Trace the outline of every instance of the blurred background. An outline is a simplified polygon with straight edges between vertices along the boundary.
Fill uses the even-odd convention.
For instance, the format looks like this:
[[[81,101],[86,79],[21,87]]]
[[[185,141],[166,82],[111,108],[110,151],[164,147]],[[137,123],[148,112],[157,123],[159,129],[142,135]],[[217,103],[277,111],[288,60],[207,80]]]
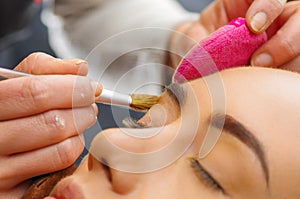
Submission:
[[[209,4],[212,0],[178,0],[187,10],[195,12],[199,12]]]
[[[1,24],[15,25],[11,29],[8,35],[0,39],[0,66],[4,66],[8,68],[13,68],[24,58],[31,53],[38,51],[45,52],[54,56],[55,54],[49,45],[48,40],[48,34],[46,26],[42,23],[41,16],[42,4],[38,3],[32,4],[31,1],[33,0],[22,0],[22,4],[20,0],[0,0],[0,7],[4,12],[0,13],[0,18]],[[211,0],[178,0],[186,9],[192,11],[196,12],[200,12],[204,7],[208,5]],[[6,7],[15,5],[13,4],[21,4],[18,6],[16,12],[12,13],[5,13],[5,10],[10,10]],[[22,14],[23,19],[20,23],[16,23],[15,19],[19,16],[18,13]],[[36,3],[41,1],[35,0]]]

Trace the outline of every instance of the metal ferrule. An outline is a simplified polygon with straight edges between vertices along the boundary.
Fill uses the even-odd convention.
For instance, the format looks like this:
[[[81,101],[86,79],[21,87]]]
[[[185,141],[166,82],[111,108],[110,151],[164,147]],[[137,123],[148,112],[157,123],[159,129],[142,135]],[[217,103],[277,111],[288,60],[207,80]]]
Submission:
[[[100,102],[100,103],[116,105],[129,106],[132,104],[132,99],[129,95],[123,94],[109,90],[105,89],[103,89],[101,94],[96,100],[96,102]]]

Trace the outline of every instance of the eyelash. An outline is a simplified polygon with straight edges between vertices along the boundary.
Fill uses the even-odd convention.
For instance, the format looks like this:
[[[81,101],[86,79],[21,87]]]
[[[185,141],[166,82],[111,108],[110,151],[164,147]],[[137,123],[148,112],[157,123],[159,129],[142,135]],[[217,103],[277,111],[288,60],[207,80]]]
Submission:
[[[214,178],[203,168],[197,159],[193,158],[191,158],[191,165],[193,169],[197,172],[197,176],[199,176],[199,177],[205,184],[206,185],[210,188],[215,191],[220,192],[224,194],[225,192],[224,190]]]

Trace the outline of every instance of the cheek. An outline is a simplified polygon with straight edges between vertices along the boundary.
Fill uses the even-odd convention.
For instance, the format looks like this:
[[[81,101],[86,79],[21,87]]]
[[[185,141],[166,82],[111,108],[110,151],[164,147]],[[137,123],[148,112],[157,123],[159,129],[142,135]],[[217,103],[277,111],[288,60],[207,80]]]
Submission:
[[[211,198],[211,195],[208,195],[204,189],[199,182],[199,181],[190,165],[190,162],[187,160],[188,156],[181,156],[177,161],[167,167],[155,172],[148,174],[144,176],[142,185],[143,189],[147,190],[147,195],[148,197],[151,193],[154,199],[155,198],[172,199],[179,198],[197,199],[202,198]],[[158,180],[162,178],[164,180]]]
[[[94,158],[91,154],[88,154],[82,161],[77,169],[73,174],[73,175],[69,177],[74,178],[75,181],[84,182],[82,185],[88,187],[89,189],[92,188],[105,185],[105,186],[109,185],[109,179],[108,181],[109,176],[107,176],[107,173],[104,167],[103,163]]]

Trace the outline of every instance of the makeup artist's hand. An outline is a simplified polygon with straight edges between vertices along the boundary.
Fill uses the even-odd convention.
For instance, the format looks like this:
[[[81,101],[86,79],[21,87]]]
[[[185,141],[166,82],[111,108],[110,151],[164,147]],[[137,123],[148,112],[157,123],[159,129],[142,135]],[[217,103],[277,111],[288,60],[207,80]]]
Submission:
[[[252,65],[286,68],[300,71],[300,22],[300,1],[293,1],[286,3],[286,0],[216,0],[202,12],[198,21],[184,23],[178,26],[177,30],[192,38],[198,42],[222,26],[226,25],[233,19],[239,17],[246,17],[247,23],[253,32],[260,33],[266,30],[269,40],[253,54],[251,61]],[[177,48],[176,46],[187,48],[191,48],[192,44],[184,43],[178,43],[179,39],[173,38],[173,42],[171,39],[171,45]],[[178,64],[178,58],[174,60],[172,66]]]
[[[18,198],[16,197],[9,197],[8,194],[17,194],[22,191],[26,184],[19,184],[26,180],[35,176],[51,172],[65,168],[71,165],[81,153],[84,147],[83,140],[79,137],[82,132],[96,121],[97,111],[97,107],[94,103],[95,94],[100,94],[101,90],[101,86],[86,77],[88,69],[87,63],[81,60],[76,59],[64,60],[56,59],[48,55],[41,53],[34,53],[22,61],[15,69],[16,70],[28,73],[37,74],[36,76],[16,78],[0,81],[0,198]]]

